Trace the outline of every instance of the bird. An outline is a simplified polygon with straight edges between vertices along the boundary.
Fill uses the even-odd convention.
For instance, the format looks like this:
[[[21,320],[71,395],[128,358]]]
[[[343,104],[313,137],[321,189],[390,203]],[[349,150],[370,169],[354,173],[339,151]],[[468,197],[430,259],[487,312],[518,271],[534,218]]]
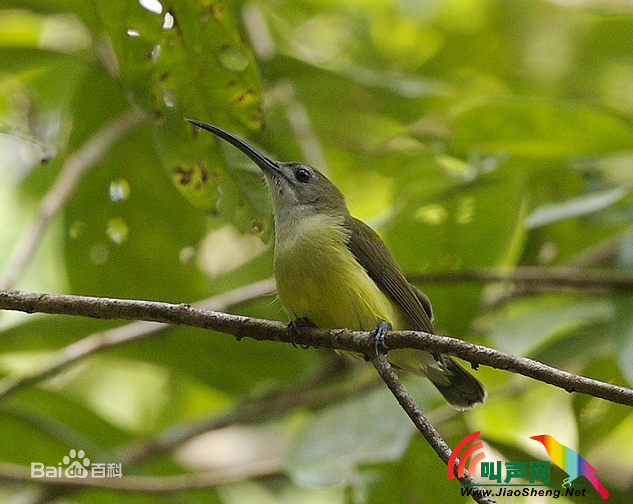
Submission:
[[[553,436],[544,434],[543,435],[531,436],[530,438],[542,443],[551,459],[555,464],[567,473],[569,477],[563,481],[563,486],[569,486],[574,480],[580,476],[585,476],[598,492],[603,499],[607,499],[609,493],[605,486],[597,479],[595,468],[576,452],[557,441]]]
[[[434,333],[432,306],[427,296],[408,282],[385,244],[375,231],[363,222],[351,216],[341,191],[318,169],[302,163],[274,161],[234,134],[208,123],[187,119],[194,126],[210,132],[231,144],[248,156],[262,171],[271,195],[274,225],[274,263],[278,298],[291,320],[288,328],[295,331],[305,325],[327,328],[341,328],[371,332],[378,342],[384,343],[388,329],[407,329]],[[388,359],[397,368],[428,377],[451,406],[463,411],[485,400],[486,393],[480,382],[451,357],[410,349],[396,349],[388,353]]]

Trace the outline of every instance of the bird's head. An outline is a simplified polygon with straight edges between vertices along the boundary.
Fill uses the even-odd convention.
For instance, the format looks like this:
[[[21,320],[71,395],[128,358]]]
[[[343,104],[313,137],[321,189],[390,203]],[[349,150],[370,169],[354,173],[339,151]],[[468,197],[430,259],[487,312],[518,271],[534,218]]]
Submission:
[[[236,136],[214,125],[194,120],[187,120],[191,123],[214,134],[239,149],[258,165],[264,174],[269,186],[276,220],[286,214],[291,214],[295,218],[299,218],[319,214],[323,214],[334,217],[345,217],[349,215],[343,194],[321,172],[310,166],[294,162],[276,162]]]

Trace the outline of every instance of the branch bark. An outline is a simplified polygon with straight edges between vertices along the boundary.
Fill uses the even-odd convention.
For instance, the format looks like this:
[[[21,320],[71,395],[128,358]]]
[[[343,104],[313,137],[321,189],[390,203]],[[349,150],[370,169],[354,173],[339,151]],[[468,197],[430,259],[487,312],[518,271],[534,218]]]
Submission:
[[[19,390],[57,374],[71,365],[105,350],[143,339],[157,336],[172,327],[168,324],[140,320],[115,328],[94,333],[87,336],[57,351],[47,359],[38,370],[24,376],[6,378],[0,381],[0,401]],[[225,310],[237,304],[271,294],[275,288],[275,279],[271,278],[232,290],[204,300],[194,305],[199,308],[209,310]]]
[[[192,326],[232,334],[238,338],[248,337],[262,341],[274,341],[351,351],[362,354],[370,360],[401,406],[443,462],[447,464],[451,453],[451,449],[416,405],[384,355],[375,355],[375,339],[365,332],[353,332],[342,329],[326,330],[315,328],[303,328],[292,336],[283,323],[227,314],[186,305],[149,301],[7,291],[0,291],[0,309],[72,315],[112,319],[133,319],[139,321],[124,327],[133,327],[141,321]],[[529,359],[510,355],[484,346],[470,344],[457,339],[414,331],[394,331],[387,334],[387,344],[390,349],[409,348],[455,355],[476,364],[483,364],[525,375],[573,391],[582,392],[633,407],[633,390],[574,375]],[[146,483],[164,491],[174,488],[184,489],[199,488],[215,484],[203,475],[183,475],[175,477],[167,477],[151,482],[133,480],[117,487],[118,483],[107,482],[107,489],[126,491],[144,491]],[[132,341],[138,337],[147,337],[148,331],[131,332],[105,341],[93,335],[94,343],[82,351],[96,351]],[[139,450],[131,450],[126,453],[128,461],[143,459],[155,451],[163,451],[165,447],[151,443]],[[482,491],[470,494],[477,502],[491,504],[495,502]],[[55,496],[58,491],[64,492],[63,486],[55,490],[56,482],[45,481]],[[471,476],[459,478],[462,484],[471,486],[476,484]],[[10,471],[4,476],[0,470],[0,478],[17,481],[21,478],[12,478]],[[167,438],[166,446],[173,446],[173,431]],[[197,432],[208,429],[208,425],[195,426]],[[101,482],[91,482],[87,485],[100,486]],[[191,431],[187,430],[185,437],[190,438]]]
[[[174,304],[151,301],[33,293],[13,291],[0,291],[0,309],[84,316],[95,318],[141,320],[197,327],[234,335],[238,339],[248,337],[260,341],[275,341],[317,347],[351,351],[369,356],[374,350],[374,339],[367,333],[336,329],[303,328],[295,335],[291,336],[284,323],[195,308],[187,304]],[[570,392],[579,392],[633,407],[633,390],[628,388],[573,374],[524,357],[514,356],[485,346],[472,344],[455,338],[414,331],[392,331],[387,334],[387,344],[390,349],[411,348],[433,352],[454,355],[474,364],[480,364],[517,373],[564,389]]]
[[[431,423],[419,409],[412,397],[408,392],[384,354],[378,354],[372,359],[372,363],[400,405],[407,414],[416,427],[444,463],[448,465],[452,450]],[[485,494],[484,489],[477,486],[477,483],[471,475],[459,477],[457,472],[460,459],[456,458],[453,469],[455,475],[463,485],[468,485],[473,488],[472,497],[475,501],[481,504],[490,504],[497,502]]]
[[[414,283],[456,283],[473,282],[477,283],[508,282],[532,287],[551,288],[596,289],[633,289],[633,275],[627,272],[610,269],[590,269],[574,267],[516,267],[509,271],[487,268],[407,275],[408,279]]]

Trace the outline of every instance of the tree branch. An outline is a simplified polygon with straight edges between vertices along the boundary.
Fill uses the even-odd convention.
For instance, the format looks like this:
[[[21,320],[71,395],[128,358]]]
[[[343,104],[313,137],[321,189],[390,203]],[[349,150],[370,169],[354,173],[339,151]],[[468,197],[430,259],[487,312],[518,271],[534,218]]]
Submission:
[[[268,476],[279,474],[282,469],[280,461],[276,460],[263,460],[247,465],[220,469],[216,469],[212,471],[168,476],[147,476],[125,475],[120,478],[109,477],[99,478],[90,477],[84,478],[52,478],[48,477],[36,478],[31,477],[30,468],[15,464],[0,462],[0,481],[18,483],[40,483],[64,491],[92,488],[121,492],[140,493],[167,493],[209,488],[253,478]]]
[[[57,351],[47,359],[39,369],[32,373],[24,376],[6,378],[0,381],[0,401],[19,390],[57,374],[71,365],[105,350],[147,338],[154,337],[171,328],[170,324],[144,321],[136,321],[129,324],[89,335]],[[199,308],[209,310],[225,310],[233,306],[274,292],[275,284],[274,279],[270,278],[211,297],[193,305]]]
[[[633,289],[633,275],[622,270],[590,269],[571,267],[517,267],[507,271],[486,268],[406,275],[412,283],[455,283],[474,282],[478,283],[501,282],[511,282],[526,286],[548,288],[599,289]]]
[[[407,414],[422,435],[444,463],[448,465],[452,450],[431,423],[422,413],[413,399],[399,378],[384,354],[379,354],[370,360],[400,405]],[[462,477],[458,477],[458,466],[459,460],[456,458],[453,470],[455,475],[463,485],[467,485],[472,486],[474,491],[471,495],[476,502],[489,504],[497,502],[493,499],[485,495],[483,488],[477,491],[477,483],[471,475],[467,475]]]
[[[336,329],[303,328],[295,335],[290,335],[284,323],[205,310],[185,304],[174,304],[150,301],[89,297],[84,296],[43,294],[12,291],[0,291],[0,309],[85,316],[95,318],[141,320],[191,326],[231,334],[238,338],[248,337],[260,341],[277,341],[302,345],[352,351],[364,355],[371,355],[374,350],[374,339],[367,333]],[[392,331],[387,334],[387,343],[390,349],[409,348],[454,355],[475,364],[481,364],[517,373],[564,389],[570,392],[579,392],[633,407],[633,390],[627,388],[572,374],[527,358],[514,356],[488,347],[473,344],[454,338],[413,331]]]
[[[268,419],[276,418],[298,409],[316,410],[334,403],[358,396],[378,386],[381,380],[375,376],[359,381],[347,382],[342,386],[331,387],[324,384],[330,380],[334,380],[343,372],[345,365],[341,366],[345,361],[336,358],[325,363],[309,376],[299,382],[288,385],[282,385],[254,397],[250,396],[245,400],[226,411],[210,415],[204,418],[180,423],[169,427],[150,438],[131,442],[102,456],[101,461],[117,461],[128,472],[141,463],[171,452],[192,439],[205,433],[222,429],[233,425],[259,423]],[[37,496],[28,495],[34,499],[29,504],[42,504],[53,501],[81,489],[81,487],[53,485],[45,485]],[[258,476],[245,471],[243,478]],[[253,465],[248,463],[247,467],[257,467],[257,461],[253,459]],[[4,478],[0,467],[0,481]]]
[[[56,179],[47,193],[42,199],[36,215],[26,226],[8,261],[0,278],[0,289],[8,289],[12,287],[32,256],[47,225],[53,217],[57,214],[74,190],[78,182],[90,166],[98,162],[112,145],[141,123],[145,117],[141,111],[136,108],[115,118],[105,125],[72,154],[67,158]]]
[[[311,386],[322,383],[325,375],[332,377],[329,367],[318,372],[306,382],[288,387],[283,387],[260,399],[252,400],[228,412],[203,421],[186,424],[184,428],[170,428],[155,440],[131,445],[112,459],[126,467],[173,449],[189,439],[203,433],[233,424],[265,419],[269,416],[277,416],[298,406],[316,408],[350,396],[356,396],[361,392],[376,385],[376,380],[370,380],[341,389],[306,391],[306,385]],[[32,479],[28,468],[16,464],[0,463],[0,481],[20,483],[31,483],[36,482],[46,485],[48,492],[41,497],[46,501],[48,495],[57,497],[85,488],[97,488],[105,490],[122,492],[163,493],[208,488],[249,478],[280,474],[282,469],[281,462],[273,460],[262,460],[250,463],[245,467],[220,469],[209,472],[158,477],[151,477],[128,475],[121,479],[105,478],[68,479],[62,478],[48,478]],[[421,413],[384,356],[380,355],[374,359],[374,365],[402,406],[441,458],[446,464],[451,450],[432,425]],[[492,504],[496,502],[492,499],[474,494],[473,498],[478,502]],[[459,478],[462,484],[477,485],[472,477]]]
[[[440,458],[447,464],[452,450],[419,409],[399,379],[384,355],[375,355],[375,340],[368,333],[347,331],[343,329],[327,330],[306,327],[291,336],[285,324],[201,309],[185,304],[174,304],[149,301],[103,298],[69,295],[54,295],[0,290],[0,309],[85,316],[97,318],[128,319],[185,325],[214,330],[235,335],[239,339],[243,337],[352,351],[368,357],[404,410]],[[387,344],[391,349],[410,348],[455,355],[471,362],[509,370],[574,391],[582,392],[624,404],[633,405],[633,390],[574,375],[531,360],[502,353],[487,347],[471,344],[452,338],[412,331],[392,331],[387,334]],[[218,426],[216,417],[216,424],[210,426],[208,422],[192,424],[185,430],[169,430],[159,439],[141,446],[133,446],[126,452],[121,453],[128,463],[137,461],[177,446],[181,441]],[[197,488],[217,484],[201,475],[182,475],[174,477],[162,477],[152,481],[126,480],[124,487],[113,488],[119,484],[107,481],[109,489],[125,491],[145,491],[144,483],[150,483],[158,492]],[[92,352],[131,341],[138,336],[128,328],[142,322],[127,325],[127,333],[100,341],[96,334],[91,337],[96,341],[88,347]],[[279,400],[267,401],[272,411],[285,408],[294,402],[280,396]],[[473,492],[472,497],[479,503],[495,503],[492,499],[484,496],[484,492]],[[471,475],[459,479],[463,485],[476,485]],[[253,412],[250,404],[237,412],[247,416]],[[52,492],[57,481],[47,482]],[[86,486],[100,486],[101,482],[91,482]],[[229,422],[235,421],[234,415],[228,415]],[[6,476],[0,466],[0,479]]]
[[[307,380],[294,384],[277,388],[259,397],[250,398],[230,410],[201,419],[183,423],[170,427],[152,438],[132,443],[119,449],[113,459],[126,465],[135,464],[174,450],[190,440],[205,433],[221,429],[232,425],[266,421],[271,418],[277,418],[297,409],[315,410],[342,401],[356,397],[376,387],[380,382],[376,377],[335,387],[323,387],[324,381],[331,379],[339,373],[330,366],[326,366]]]

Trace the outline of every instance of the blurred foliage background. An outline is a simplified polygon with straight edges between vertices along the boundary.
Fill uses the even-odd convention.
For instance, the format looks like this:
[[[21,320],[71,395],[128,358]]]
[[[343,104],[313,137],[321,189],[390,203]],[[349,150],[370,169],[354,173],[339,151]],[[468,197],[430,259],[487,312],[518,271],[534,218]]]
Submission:
[[[518,266],[535,266],[546,279],[549,267],[572,266],[630,276],[633,263],[633,3],[629,0],[423,0],[251,0],[245,1],[179,0],[3,0],[0,10],[0,254],[3,287],[37,291],[192,302],[247,286],[272,276],[271,220],[266,190],[255,167],[239,153],[192,129],[184,116],[214,123],[245,137],[279,160],[301,160],[322,169],[345,193],[352,213],[377,228],[403,268],[433,300],[439,332],[538,359],[569,371],[629,386],[633,383],[633,294],[631,289],[544,289],[542,284],[424,282],[424,274],[486,267],[509,271]],[[240,474],[209,489],[162,494],[85,490],[60,496],[36,485],[1,484],[2,502],[305,503],[463,502],[458,483],[446,481],[446,467],[418,435],[366,364],[338,360],[331,352],[295,349],[285,344],[259,343],[181,327],[83,359],[49,378],[6,393],[0,405],[0,461],[26,465],[36,461],[56,466],[71,449],[83,449],[92,461],[123,462],[123,475],[170,475],[184,472],[235,469]],[[488,460],[544,460],[546,455],[530,435],[549,433],[590,460],[615,502],[630,502],[633,485],[633,416],[627,407],[565,391],[509,373],[483,368],[477,374],[490,392],[486,404],[464,414],[451,411],[426,381],[404,378],[421,406],[452,445],[471,432],[481,430]],[[0,314],[0,391],[56,361],[73,341],[123,324],[66,316]],[[132,116],[133,127],[110,140],[95,166],[87,166],[23,265],[13,271],[22,233],[58,177],[80,149],[114,119]],[[286,320],[274,296],[248,295],[228,306],[230,312]],[[599,502],[593,488],[582,478],[588,497],[558,499],[562,502]],[[180,439],[158,450],[153,440]],[[500,502],[523,502],[522,497],[499,498]]]

